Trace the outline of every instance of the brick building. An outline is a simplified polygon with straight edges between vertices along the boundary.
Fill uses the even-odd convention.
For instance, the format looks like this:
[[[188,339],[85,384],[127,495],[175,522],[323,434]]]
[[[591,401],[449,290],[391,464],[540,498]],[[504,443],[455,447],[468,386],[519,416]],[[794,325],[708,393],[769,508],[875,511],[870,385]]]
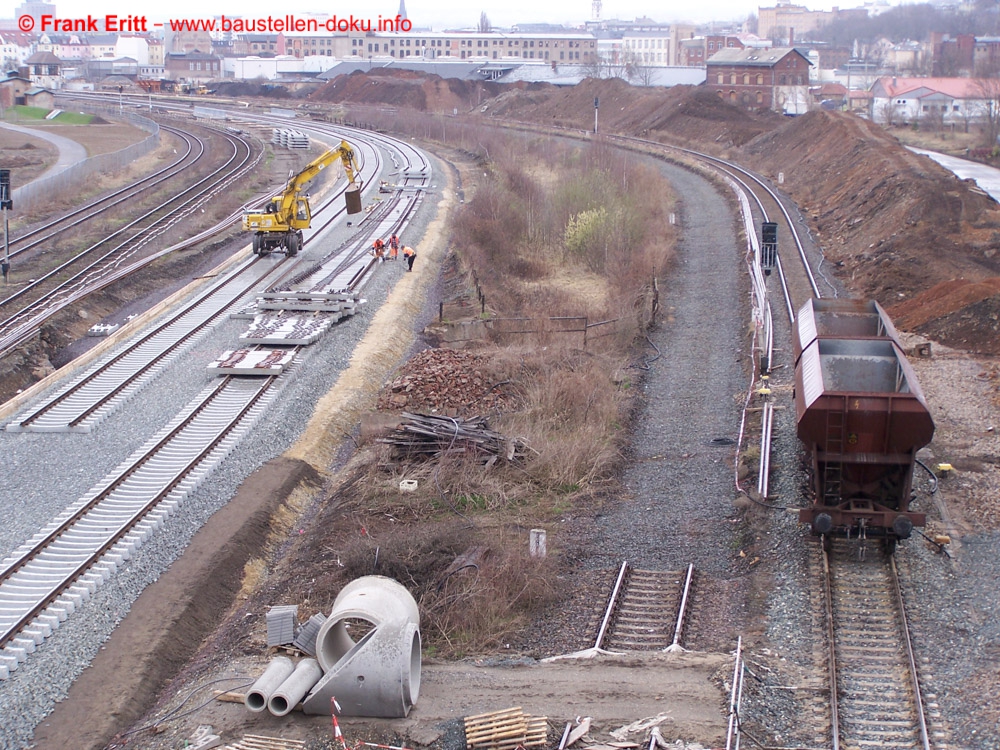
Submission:
[[[706,85],[717,92],[720,97],[733,104],[752,109],[771,109],[789,114],[801,114],[808,110],[809,102],[810,62],[803,53],[794,48],[778,48],[766,49],[750,48],[746,49],[725,49],[715,54],[706,62]]]

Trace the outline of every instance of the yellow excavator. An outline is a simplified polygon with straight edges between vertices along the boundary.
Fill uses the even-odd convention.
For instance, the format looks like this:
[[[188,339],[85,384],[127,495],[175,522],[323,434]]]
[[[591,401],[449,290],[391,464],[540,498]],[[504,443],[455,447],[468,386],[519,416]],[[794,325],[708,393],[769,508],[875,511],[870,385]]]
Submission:
[[[345,196],[347,203],[347,214],[354,214],[361,211],[361,191],[360,170],[356,162],[354,149],[344,140],[338,146],[332,148],[307,165],[302,171],[290,178],[282,193],[268,201],[263,212],[246,212],[243,217],[243,230],[254,232],[252,247],[255,255],[266,255],[274,251],[281,251],[290,257],[296,256],[303,245],[302,230],[311,227],[311,211],[307,193],[303,193],[305,186],[330,164],[339,158],[349,183]]]

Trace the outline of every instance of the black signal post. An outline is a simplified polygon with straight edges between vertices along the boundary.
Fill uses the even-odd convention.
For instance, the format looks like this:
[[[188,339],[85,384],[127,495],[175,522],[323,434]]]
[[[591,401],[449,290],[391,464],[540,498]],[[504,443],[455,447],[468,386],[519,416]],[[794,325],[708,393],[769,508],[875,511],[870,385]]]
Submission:
[[[4,253],[2,261],[0,261],[0,268],[5,284],[8,280],[10,267],[9,256],[9,228],[8,211],[13,209],[10,179],[10,169],[0,169],[0,210],[2,210],[4,230]]]

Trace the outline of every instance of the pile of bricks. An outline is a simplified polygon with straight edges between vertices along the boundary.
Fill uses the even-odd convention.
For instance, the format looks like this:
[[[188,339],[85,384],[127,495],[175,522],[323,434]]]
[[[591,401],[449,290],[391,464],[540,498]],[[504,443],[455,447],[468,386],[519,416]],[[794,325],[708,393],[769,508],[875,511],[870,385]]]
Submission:
[[[378,409],[386,411],[402,410],[428,412],[457,416],[488,413],[496,410],[505,411],[515,407],[516,391],[513,383],[493,376],[489,371],[489,356],[461,350],[447,349],[430,349],[419,353],[403,366],[398,374],[383,390],[379,398]]]

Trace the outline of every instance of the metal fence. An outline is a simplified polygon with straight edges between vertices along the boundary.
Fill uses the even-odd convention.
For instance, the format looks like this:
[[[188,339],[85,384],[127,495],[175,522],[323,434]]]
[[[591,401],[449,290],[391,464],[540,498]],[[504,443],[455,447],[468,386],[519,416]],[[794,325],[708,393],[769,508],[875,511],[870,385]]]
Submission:
[[[12,197],[15,208],[22,215],[65,194],[99,174],[120,171],[151,151],[160,144],[160,126],[148,118],[132,113],[119,113],[114,110],[105,110],[99,114],[130,123],[151,134],[144,139],[121,150],[93,156],[57,172],[45,175],[13,191]]]
[[[591,322],[584,316],[566,317],[514,318],[492,318],[483,322],[494,338],[503,339],[512,336],[523,336],[528,335],[537,343],[544,343],[566,335],[577,337],[581,346],[585,349],[589,341],[620,332],[626,323],[620,319]]]

